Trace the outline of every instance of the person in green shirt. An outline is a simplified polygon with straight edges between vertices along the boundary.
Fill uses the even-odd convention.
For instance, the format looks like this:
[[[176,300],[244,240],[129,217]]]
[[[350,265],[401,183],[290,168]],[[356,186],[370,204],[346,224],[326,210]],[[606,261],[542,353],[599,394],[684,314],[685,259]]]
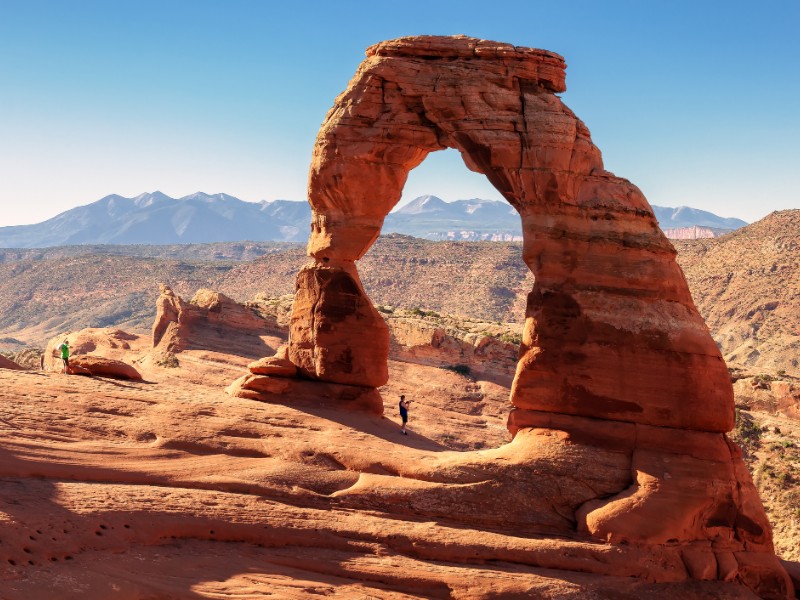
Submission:
[[[69,374],[69,361],[70,351],[69,344],[66,338],[63,343],[59,346],[59,350],[61,354],[61,359],[63,363],[63,374]]]

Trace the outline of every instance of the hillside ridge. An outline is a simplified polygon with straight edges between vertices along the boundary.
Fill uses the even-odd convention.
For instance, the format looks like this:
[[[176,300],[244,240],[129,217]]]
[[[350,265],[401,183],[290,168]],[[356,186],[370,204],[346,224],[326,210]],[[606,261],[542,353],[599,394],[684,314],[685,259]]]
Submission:
[[[159,283],[167,282],[181,295],[190,296],[198,289],[209,286],[243,302],[259,295],[275,297],[293,293],[295,274],[307,260],[303,245],[250,242],[186,246],[104,246],[0,251],[0,349],[18,349],[27,345],[39,345],[56,332],[84,327],[117,325],[136,329],[149,326]],[[775,212],[764,219],[718,239],[673,242],[695,301],[729,363],[750,367],[797,372],[800,303],[800,270],[798,244],[800,237],[800,210]],[[523,323],[525,297],[534,279],[522,260],[520,242],[434,242],[397,234],[382,235],[359,264],[362,281],[374,303],[408,309],[415,308],[497,322]]]

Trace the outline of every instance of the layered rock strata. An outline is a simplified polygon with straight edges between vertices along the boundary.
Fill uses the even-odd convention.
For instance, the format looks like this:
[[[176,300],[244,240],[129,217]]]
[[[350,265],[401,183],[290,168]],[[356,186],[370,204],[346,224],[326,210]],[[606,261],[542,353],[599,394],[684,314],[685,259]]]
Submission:
[[[501,377],[509,382],[514,374],[517,357],[517,346],[490,335],[479,333],[469,333],[420,319],[394,317],[387,319],[390,335],[389,357],[393,359],[420,364],[447,367],[467,367],[470,372],[490,377]]]
[[[325,256],[318,264],[303,268],[297,276],[297,286],[290,325],[289,357],[303,375],[336,383],[375,387],[385,384],[388,379],[389,332],[385,322],[364,291],[352,260],[333,260]]]
[[[288,346],[280,346],[274,355],[251,362],[248,366],[249,373],[236,380],[225,390],[230,396],[261,401],[284,402],[288,399],[292,402],[301,402],[305,404],[334,405],[343,408],[360,410],[379,415],[383,415],[383,403],[380,393],[372,387],[313,381],[301,378],[297,368],[288,358]]]
[[[717,384],[727,377],[725,365],[693,303],[670,242],[663,235],[645,198],[633,184],[604,170],[600,152],[592,143],[587,127],[555,95],[565,90],[563,58],[553,53],[470,38],[417,37],[388,41],[371,47],[347,90],[339,96],[322,126],[315,145],[309,179],[309,200],[314,211],[308,253],[315,260],[298,275],[289,356],[306,375],[328,381],[373,386],[386,382],[387,336],[360,284],[355,264],[377,238],[385,217],[398,201],[409,172],[431,152],[451,147],[460,151],[468,168],[485,175],[520,214],[523,223],[525,261],[534,273],[536,282],[528,300],[524,339],[511,400],[516,407],[715,432],[729,431],[733,421],[731,386]]]

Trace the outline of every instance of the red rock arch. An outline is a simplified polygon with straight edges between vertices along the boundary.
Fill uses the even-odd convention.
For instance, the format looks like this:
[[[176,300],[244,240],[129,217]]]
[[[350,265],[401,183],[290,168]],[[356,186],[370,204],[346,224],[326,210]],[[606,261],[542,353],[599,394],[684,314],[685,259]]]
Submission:
[[[523,257],[536,279],[528,298],[526,323],[512,395],[511,430],[543,423],[552,412],[722,433],[733,425],[732,390],[724,362],[692,300],[672,246],[661,232],[649,204],[635,185],[604,170],[600,151],[592,143],[588,129],[555,94],[565,91],[565,63],[558,54],[470,38],[425,36],[384,42],[370,48],[363,63],[324,121],[314,147],[309,183],[313,220],[308,252],[315,262],[299,272],[288,355],[304,375],[321,380],[363,386],[380,386],[387,381],[388,331],[361,286],[355,263],[378,237],[384,218],[399,200],[408,174],[431,152],[450,147],[460,151],[468,168],[484,174],[521,215],[524,236]]]

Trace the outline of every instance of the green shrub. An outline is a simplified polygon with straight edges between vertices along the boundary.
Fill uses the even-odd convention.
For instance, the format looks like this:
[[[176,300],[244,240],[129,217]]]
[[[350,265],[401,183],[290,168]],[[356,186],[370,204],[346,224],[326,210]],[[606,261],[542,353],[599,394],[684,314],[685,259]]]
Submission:
[[[522,334],[512,333],[507,332],[500,335],[499,339],[504,342],[509,344],[518,345],[522,343]]]
[[[176,356],[172,353],[166,353],[163,357],[156,361],[156,365],[166,368],[175,368],[179,367],[179,362]]]
[[[735,413],[735,426],[730,436],[737,442],[744,452],[745,456],[750,456],[756,448],[760,447],[762,430],[750,415],[736,408]]]
[[[454,365],[449,365],[442,368],[449,370],[464,376],[469,376],[471,372],[469,365],[463,364],[458,364]]]

